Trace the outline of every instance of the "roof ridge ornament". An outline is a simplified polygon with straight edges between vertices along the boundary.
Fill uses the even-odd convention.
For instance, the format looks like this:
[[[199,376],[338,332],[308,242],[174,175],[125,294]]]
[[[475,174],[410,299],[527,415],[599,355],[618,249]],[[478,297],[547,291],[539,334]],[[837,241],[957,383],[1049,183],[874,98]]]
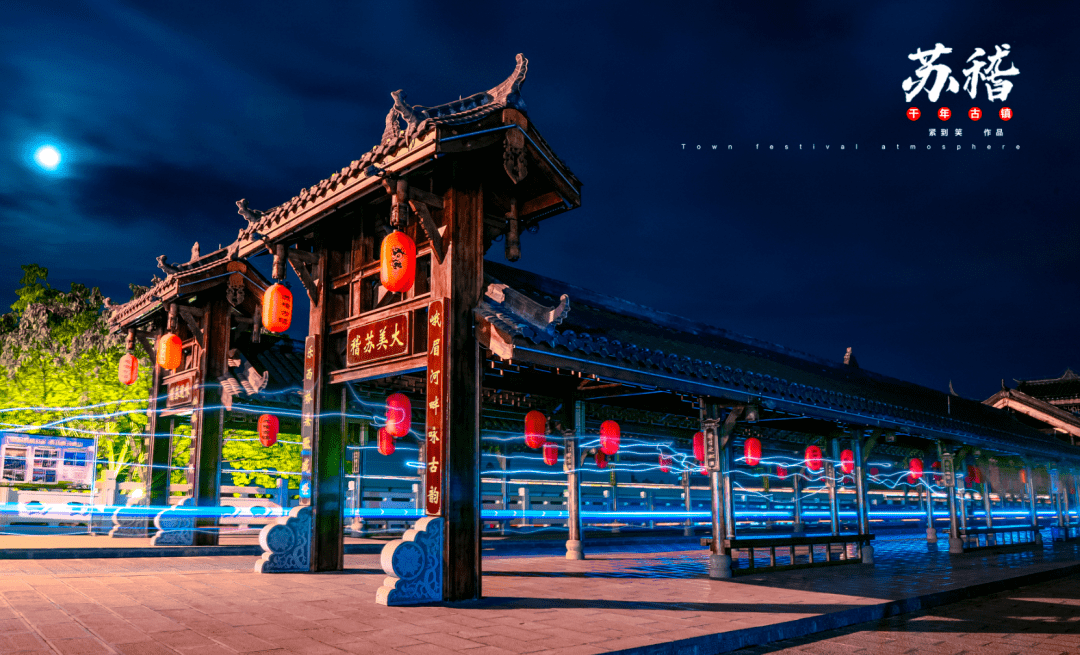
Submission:
[[[487,106],[513,108],[526,112],[526,106],[520,95],[520,88],[526,77],[528,61],[520,52],[516,57],[516,66],[510,76],[501,83],[485,92],[481,92],[440,105],[429,107],[418,105],[408,105],[405,101],[407,94],[401,89],[391,93],[394,103],[386,117],[384,130],[380,145],[385,145],[402,135],[402,122],[404,122],[404,136],[407,141],[426,130],[431,121],[448,122],[462,122],[474,120],[485,112],[478,111]]]
[[[561,295],[559,304],[554,307],[547,307],[507,285],[500,282],[490,276],[485,276],[487,284],[484,291],[485,299],[497,304],[510,313],[541,332],[552,332],[555,326],[561,324],[570,311],[570,303],[568,294]]]

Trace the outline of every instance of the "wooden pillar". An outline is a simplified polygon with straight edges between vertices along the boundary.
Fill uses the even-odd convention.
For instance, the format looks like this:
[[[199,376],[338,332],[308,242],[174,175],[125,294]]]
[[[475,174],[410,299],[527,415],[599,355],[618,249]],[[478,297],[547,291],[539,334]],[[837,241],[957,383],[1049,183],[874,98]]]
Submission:
[[[852,441],[852,445],[854,465],[854,477],[856,497],[857,531],[860,535],[870,535],[869,516],[869,509],[866,492],[867,488],[865,460],[863,453],[862,430],[857,430]],[[861,546],[861,559],[864,564],[874,564],[874,550],[872,544],[866,543]]]
[[[960,538],[960,532],[957,517],[955,478],[956,478],[952,453],[945,453],[942,445],[939,441],[937,445],[939,458],[942,464],[942,471],[948,503],[950,533],[949,542],[949,553],[956,554],[963,552],[963,544]]]
[[[1032,527],[1036,535],[1036,542],[1040,542],[1039,532],[1038,513],[1037,500],[1032,467],[1025,463],[1026,491],[1028,495],[1029,505],[1031,515],[1030,519]]]
[[[504,511],[508,509],[509,494],[508,481],[508,464],[505,444],[500,444],[497,459],[499,463],[502,474],[500,484],[500,493],[501,501],[499,507]],[[505,535],[507,531],[507,527],[510,521],[506,519],[499,521],[500,530],[500,534]]]
[[[564,441],[564,470],[567,474],[568,540],[566,544],[566,559],[575,560],[584,559],[582,535],[582,525],[580,513],[581,499],[578,446],[584,433],[584,402],[568,400],[563,403],[568,409],[564,412],[567,418],[563,425],[566,435]]]
[[[612,457],[611,465],[613,465],[609,474],[610,489],[612,500],[613,524],[612,533],[620,533],[619,519],[613,515],[618,513],[618,486],[616,466],[620,461],[619,454],[615,453]]]
[[[149,353],[152,362],[153,374],[147,413],[148,417],[147,432],[145,449],[148,454],[148,471],[145,479],[147,483],[146,494],[150,505],[164,507],[168,505],[172,434],[160,435],[158,428],[159,417],[158,404],[161,393],[161,384],[162,372],[161,367],[157,365],[155,353]],[[160,338],[161,330],[156,330],[154,340],[155,345]]]
[[[691,472],[688,470],[683,472],[682,477],[682,481],[685,511],[687,512],[687,516],[684,522],[684,536],[693,536],[694,532],[694,527],[692,519],[689,514],[692,510],[692,505],[690,483]]]
[[[985,523],[987,528],[993,528],[992,506],[990,498],[991,490],[991,486],[988,480],[984,480],[982,484],[982,497],[985,516]]]
[[[1074,497],[1076,505],[1080,510],[1080,477],[1079,479],[1076,471],[1071,471],[1070,473],[1073,484]],[[1080,522],[1080,512],[1078,512],[1078,522]]]
[[[722,496],[724,512],[725,539],[736,539],[734,496],[733,489],[732,472],[734,467],[733,456],[733,440],[729,440],[720,450],[722,486]]]
[[[455,601],[479,598],[481,594],[480,471],[480,404],[481,400],[480,349],[474,333],[473,311],[483,295],[483,258],[485,247],[483,233],[483,190],[474,168],[466,161],[459,160],[452,163],[452,184],[444,199],[444,218],[448,223],[449,246],[442,262],[432,261],[432,298],[446,298],[447,343],[445,381],[447,425],[442,513],[446,520],[444,546],[444,601]]]
[[[193,486],[194,504],[200,508],[200,515],[196,520],[194,545],[217,545],[219,537],[220,470],[224,417],[221,388],[217,379],[227,373],[227,354],[230,345],[231,319],[228,305],[223,295],[218,295],[208,304],[201,319],[204,343],[199,360],[200,382],[191,417],[194,477]]]
[[[792,473],[793,495],[793,532],[799,534],[803,533],[805,529],[802,517],[802,511],[801,484],[802,476],[801,472],[796,470]]]
[[[829,451],[828,460],[826,464],[826,481],[828,492],[831,535],[839,535],[840,531],[839,504],[837,489],[842,478],[842,468],[838,474],[836,463],[840,461],[839,440],[835,438],[831,438],[828,445]]]
[[[310,277],[314,288],[308,290],[310,305],[308,335],[305,339],[301,426],[301,461],[300,504],[312,507],[312,533],[310,571],[333,571],[343,569],[345,485],[344,463],[345,419],[343,410],[347,391],[344,385],[330,385],[329,372],[338,366],[336,356],[327,345],[330,329],[328,322],[329,249],[334,246],[325,242],[317,245]],[[294,267],[303,265],[295,262]]]
[[[926,512],[927,524],[926,533],[928,542],[933,543],[937,543],[937,533],[935,525],[932,490],[931,489],[931,481],[928,480],[925,493],[926,497]]]

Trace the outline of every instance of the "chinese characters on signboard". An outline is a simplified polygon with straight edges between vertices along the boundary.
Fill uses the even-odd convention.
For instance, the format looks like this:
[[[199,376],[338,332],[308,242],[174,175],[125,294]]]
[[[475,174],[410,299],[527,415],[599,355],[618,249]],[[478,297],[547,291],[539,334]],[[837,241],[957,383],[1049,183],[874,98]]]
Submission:
[[[171,378],[166,381],[167,391],[166,404],[166,408],[169,409],[191,405],[194,400],[195,392],[197,389],[196,379],[197,375],[197,370],[192,370]]]
[[[1008,78],[1020,74],[1019,70],[1013,65],[1006,69],[1002,68],[1003,59],[1011,53],[1009,44],[995,45],[995,53],[987,57],[983,48],[975,48],[973,53],[967,60],[969,67],[961,70],[965,80],[961,88],[973,99],[977,97],[979,82],[984,82],[988,100],[992,102],[998,100],[1005,102],[1014,84]],[[938,61],[941,55],[952,53],[953,49],[937,43],[933,49],[924,51],[920,49],[907,57],[913,61],[918,61],[920,65],[915,72],[915,76],[906,78],[901,85],[908,103],[925,89],[930,102],[937,102],[943,89],[955,94],[960,92],[961,85],[952,73],[952,68]]]
[[[300,505],[309,505],[311,501],[312,469],[312,450],[314,430],[315,397],[316,379],[318,375],[319,341],[315,336],[308,336],[305,340],[304,365],[304,379],[302,395],[301,432],[301,460]]]
[[[427,349],[426,442],[427,465],[425,483],[426,514],[434,516],[441,515],[443,506],[443,487],[447,417],[446,412],[446,379],[447,359],[445,301],[440,299],[431,302],[428,307],[427,320]]]
[[[410,354],[410,313],[405,313],[369,323],[350,329],[347,336],[347,366],[356,366],[391,357]]]

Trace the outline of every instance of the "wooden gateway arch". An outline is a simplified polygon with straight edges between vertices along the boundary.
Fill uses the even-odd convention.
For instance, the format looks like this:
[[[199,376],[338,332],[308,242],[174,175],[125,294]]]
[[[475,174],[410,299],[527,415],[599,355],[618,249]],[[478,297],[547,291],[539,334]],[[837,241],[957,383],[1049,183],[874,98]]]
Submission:
[[[826,361],[485,260],[490,245],[502,239],[507,260],[519,259],[521,235],[549,217],[580,206],[581,183],[551,149],[529,117],[520,93],[528,62],[519,54],[513,74],[491,90],[432,107],[407,105],[402,91],[395,92],[380,143],[358,160],[274,209],[260,212],[238,203],[248,224],[230,247],[171,275],[202,275],[197,302],[160,288],[113,313],[114,328],[155,334],[175,315],[196,335],[194,319],[204,320],[199,425],[198,504],[211,503],[210,472],[220,457],[220,428],[211,428],[220,391],[212,389],[229,365],[230,340],[241,338],[268,283],[247,265],[248,258],[269,251],[274,257],[272,278],[281,281],[290,265],[311,301],[303,363],[301,506],[262,533],[259,571],[329,571],[343,569],[345,486],[343,424],[352,410],[346,386],[364,384],[401,391],[421,406],[425,518],[382,552],[388,576],[377,601],[392,604],[474,599],[481,595],[481,409],[518,417],[531,408],[546,412],[541,428],[561,455],[567,483],[567,558],[584,558],[579,473],[588,452],[599,462],[612,443],[608,421],[669,435],[688,447],[692,431],[701,432],[701,466],[708,472],[712,514],[710,576],[731,576],[739,551],[770,548],[773,558],[793,541],[747,541],[736,536],[734,471],[750,464],[752,448],[807,457],[814,451],[829,488],[832,533],[798,540],[800,548],[825,548],[827,563],[848,562],[873,563],[865,466],[871,451],[904,462],[941,459],[939,478],[949,488],[950,550],[962,550],[980,535],[957,526],[955,467],[998,454],[1020,467],[1035,460],[1066,469],[1080,464],[1080,448],[1016,422],[994,408],[862,370],[850,353],[841,361]],[[415,245],[415,283],[392,293],[380,283],[381,251],[395,232],[404,232]],[[858,515],[854,535],[841,535],[838,490],[852,485]],[[228,294],[240,272],[250,302]],[[795,532],[802,526],[795,475]],[[1033,476],[1027,471],[1027,498],[1034,504]],[[590,450],[598,433],[609,442]],[[689,508],[689,470],[683,478]],[[990,486],[980,481],[987,504]],[[734,457],[739,444],[748,456]]]

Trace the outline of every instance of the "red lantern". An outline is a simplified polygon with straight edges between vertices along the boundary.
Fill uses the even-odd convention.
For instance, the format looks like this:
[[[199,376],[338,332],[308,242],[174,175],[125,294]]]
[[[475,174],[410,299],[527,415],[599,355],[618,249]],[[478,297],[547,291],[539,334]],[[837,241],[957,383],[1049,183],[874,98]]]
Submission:
[[[788,472],[786,468],[777,464],[777,476],[781,481],[786,479]]]
[[[279,431],[279,419],[274,415],[264,414],[259,417],[257,424],[257,430],[260,442],[264,447],[268,447],[272,446],[276,443]]]
[[[291,324],[293,305],[293,298],[290,290],[281,284],[275,284],[264,290],[262,305],[262,325],[268,331],[274,333],[281,333],[287,331]]]
[[[539,448],[545,445],[546,441],[545,437],[547,421],[545,415],[539,411],[534,410],[527,413],[524,420],[525,424],[525,443],[530,448]],[[545,460],[547,451],[545,449]]]
[[[385,430],[393,437],[402,437],[409,433],[411,426],[411,403],[408,397],[401,393],[394,393],[387,397],[386,404],[386,423]]]
[[[130,353],[126,353],[119,359],[118,373],[119,381],[125,385],[132,385],[138,378],[139,367],[138,358]]]
[[[744,458],[747,465],[752,467],[759,465],[761,458],[761,442],[756,438],[747,438],[744,444]]]
[[[607,420],[602,423],[600,427],[600,449],[606,455],[613,455],[618,452],[620,445],[620,428],[617,422],[611,420]]]
[[[378,451],[381,455],[388,456],[393,454],[396,448],[393,436],[388,433],[385,428],[380,428],[378,432]]]
[[[595,459],[597,467],[604,470],[607,466],[607,459],[605,453],[601,450],[597,450],[595,454]]]
[[[388,292],[405,292],[413,286],[415,277],[416,246],[413,240],[406,234],[400,231],[396,231],[383,238],[381,249],[380,283]]]
[[[922,460],[918,458],[912,458],[909,463],[909,470],[908,479],[909,483],[913,484],[923,477],[924,469]]]
[[[558,448],[556,444],[552,443],[545,443],[543,446],[543,456],[545,464],[549,466],[554,466],[558,460]]]
[[[709,475],[709,472],[705,466],[701,466],[699,470],[700,474],[705,476]]]
[[[699,462],[703,462],[705,457],[704,450],[704,436],[702,432],[696,432],[693,437],[693,451],[695,459]]]
[[[844,474],[851,474],[854,469],[854,454],[852,450],[848,449],[842,451],[841,456],[841,469]]]
[[[873,476],[878,476],[880,472],[878,468],[876,467],[872,467],[869,471],[870,475]]]
[[[670,472],[671,462],[672,464],[672,459],[669,455],[663,454],[659,454],[659,466],[662,473],[666,473]]]
[[[811,445],[806,448],[804,461],[807,469],[812,472],[820,471],[823,467],[823,463],[822,461],[823,455],[819,446]]]
[[[931,464],[931,469],[935,471],[940,470],[941,466],[940,461],[936,461]]]
[[[981,472],[978,468],[973,465],[968,465],[968,473],[966,483],[970,485],[971,484],[978,484],[982,482]]]
[[[157,361],[158,365],[163,369],[168,370],[174,370],[180,366],[182,357],[182,342],[179,336],[173,333],[169,333],[162,336],[158,342]]]

